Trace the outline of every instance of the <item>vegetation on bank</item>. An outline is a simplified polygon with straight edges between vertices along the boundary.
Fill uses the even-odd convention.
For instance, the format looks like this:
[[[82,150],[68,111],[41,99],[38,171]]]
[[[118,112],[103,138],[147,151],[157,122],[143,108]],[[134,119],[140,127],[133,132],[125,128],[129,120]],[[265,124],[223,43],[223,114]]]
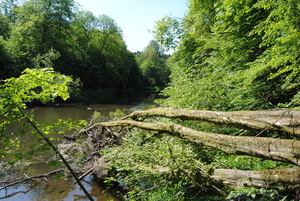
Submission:
[[[297,0],[278,1],[238,0],[231,1],[211,0],[189,0],[189,9],[184,18],[180,20],[168,16],[159,21],[155,27],[156,41],[151,41],[145,51],[132,54],[127,50],[119,26],[109,17],[104,15],[97,17],[86,11],[74,12],[76,7],[73,0],[46,1],[42,0],[30,0],[17,5],[12,1],[2,1],[0,40],[0,78],[4,80],[0,90],[1,127],[1,143],[6,145],[5,150],[0,150],[1,158],[8,151],[20,146],[19,137],[6,136],[2,133],[9,124],[19,120],[25,127],[24,118],[16,109],[16,103],[24,109],[28,101],[35,99],[45,102],[61,95],[63,99],[67,98],[66,87],[61,88],[61,83],[68,84],[73,93],[78,93],[77,89],[81,82],[85,88],[91,91],[109,89],[123,91],[133,86],[152,86],[170,84],[161,93],[168,98],[156,101],[163,106],[184,109],[223,111],[275,109],[282,108],[299,109],[299,54],[299,44],[300,32],[299,28],[300,4]],[[296,191],[284,192],[276,183],[263,188],[255,187],[230,188],[211,178],[211,172],[216,169],[225,169],[257,171],[287,168],[298,166],[299,148],[289,153],[296,162],[292,164],[256,157],[245,151],[227,153],[213,146],[198,143],[179,136],[170,135],[170,130],[144,131],[127,125],[125,130],[118,128],[94,129],[88,139],[98,142],[103,132],[108,132],[107,142],[116,141],[103,147],[96,143],[85,147],[94,149],[96,145],[102,148],[95,153],[99,160],[108,164],[105,181],[108,185],[117,182],[127,191],[122,193],[123,198],[129,200],[283,200],[298,199]],[[194,122],[183,119],[154,118],[155,122],[176,124],[205,132],[223,134],[229,138],[240,139],[244,137],[257,140],[264,138],[299,143],[299,138],[295,132],[290,135],[290,130],[297,130],[299,126],[297,122],[284,130],[272,130],[287,111],[262,128],[248,129],[203,122]],[[55,128],[75,129],[75,133],[81,134],[87,123],[81,122],[76,124],[68,121],[61,121],[52,125],[41,125],[44,132],[49,133]],[[21,159],[34,156],[50,149],[39,139],[32,147],[32,152],[16,154],[10,165]],[[73,76],[73,84],[68,83],[69,78],[51,70],[55,79],[48,79],[44,74],[52,65],[55,71]],[[164,49],[175,48],[174,54],[170,58],[162,52],[158,42]],[[99,113],[95,113],[91,126],[104,120]],[[29,67],[36,70],[25,70],[25,77],[6,79],[12,76],[18,77],[23,70]],[[139,124],[153,121],[139,116]],[[117,119],[123,115],[119,111],[111,115]],[[76,141],[82,144],[87,138],[83,135]],[[260,157],[259,147],[252,152]],[[37,82],[32,81],[29,76],[36,76]],[[88,154],[83,154],[81,159],[87,159]],[[24,135],[25,131],[20,131],[19,135]],[[61,164],[57,161],[51,164]]]
[[[189,0],[189,8],[184,18],[179,19],[168,16],[159,21],[154,30],[156,39],[165,50],[175,48],[171,61],[171,81],[168,87],[163,90],[162,94],[168,98],[157,101],[163,106],[173,108],[222,111],[253,110],[288,108],[299,109],[299,54],[299,47],[300,29],[298,21],[300,13],[300,2],[295,0],[281,1],[274,0],[268,1],[246,0],[225,1],[213,0]],[[189,156],[184,150],[195,147],[189,141],[181,148],[181,143],[177,142],[170,146],[171,139],[175,138],[161,132],[140,132],[134,136],[130,134],[129,140],[124,143],[122,147],[109,148],[107,155],[111,159],[112,171],[126,183],[129,187],[128,199],[139,200],[147,199],[151,200],[155,195],[162,200],[185,200],[189,199],[200,200],[282,200],[299,199],[296,190],[281,196],[280,191],[269,188],[264,189],[245,187],[241,189],[231,190],[224,188],[214,189],[210,182],[200,181],[200,187],[192,181],[195,177],[189,177],[188,173],[192,172],[196,174],[199,170],[192,169],[198,165],[193,164],[196,160],[204,165],[203,170],[210,171],[204,167],[241,169],[246,170],[268,170],[286,167],[290,165],[248,156],[231,155],[205,146],[188,161],[181,161],[182,157]],[[283,139],[299,140],[299,136],[291,136],[278,132],[272,132],[265,128],[258,132],[206,123],[174,120],[173,122],[199,130],[230,135],[265,137]],[[173,165],[171,172],[179,174],[167,175],[161,174],[157,177],[159,167],[154,166],[161,163],[164,168]],[[172,157],[183,152],[183,156]],[[130,142],[131,136],[136,140]],[[164,139],[165,134],[169,140]],[[161,121],[167,121],[164,117]],[[110,155],[110,151],[116,154]],[[177,148],[181,150],[176,152]]]
[[[299,107],[299,69],[299,48],[300,28],[298,23],[300,8],[299,1],[295,0],[280,1],[274,0],[267,1],[261,0],[235,0],[231,1],[209,0],[189,0],[189,9],[183,19],[178,19],[168,16],[158,22],[154,30],[156,40],[166,49],[176,47],[172,57],[174,64],[172,70],[170,86],[163,91],[164,95],[170,97],[159,102],[164,106],[178,108],[218,110],[222,111],[233,110],[256,110],[286,107]]]

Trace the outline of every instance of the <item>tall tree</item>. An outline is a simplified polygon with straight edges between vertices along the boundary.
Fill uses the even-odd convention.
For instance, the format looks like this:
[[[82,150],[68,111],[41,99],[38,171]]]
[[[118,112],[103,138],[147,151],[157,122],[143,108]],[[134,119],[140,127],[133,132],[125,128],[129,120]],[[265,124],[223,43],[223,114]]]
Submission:
[[[75,18],[72,24],[73,35],[73,39],[69,41],[73,51],[73,66],[76,68],[75,75],[79,76],[85,85],[85,87],[92,88],[119,88],[123,90],[128,84],[130,68],[132,67],[132,61],[134,64],[134,58],[128,55],[132,54],[128,52],[126,45],[122,37],[122,30],[113,19],[106,15],[102,15],[98,17],[94,16],[91,12],[83,11],[76,14]]]
[[[0,12],[0,22],[1,20],[0,29],[0,35],[5,39],[7,39],[9,37],[10,31],[10,24],[9,26],[10,22],[8,16],[7,16]]]
[[[299,94],[298,68],[299,62],[299,48],[296,48],[299,38],[299,26],[296,21],[299,17],[299,1],[291,0],[283,2],[273,1],[242,0],[226,1],[212,0],[208,1],[198,0],[190,0],[189,10],[185,18],[179,23],[174,23],[175,18],[170,21],[163,20],[157,23],[156,30],[158,40],[164,45],[169,45],[166,41],[170,40],[170,35],[165,33],[163,28],[175,24],[182,33],[174,56],[178,66],[171,76],[171,86],[165,90],[165,95],[171,96],[163,103],[175,107],[217,110],[223,110],[258,109],[297,105]]]
[[[18,0],[3,0],[0,2],[0,6],[3,14],[8,17],[8,20],[9,18],[11,22],[14,22],[14,12],[13,10],[16,5],[18,5]]]
[[[1,73],[1,77],[17,76],[26,68],[30,68],[43,67],[43,63],[36,65],[38,60],[45,55],[50,55],[54,52],[60,55],[51,61],[55,70],[61,73],[73,76],[75,78],[80,78],[85,88],[101,89],[106,88],[111,88],[123,90],[127,87],[132,73],[139,76],[134,58],[127,48],[122,36],[122,30],[113,19],[106,15],[101,15],[97,17],[88,11],[78,11],[74,0],[26,0],[9,10],[13,1],[6,0],[0,16],[0,19],[4,22],[0,24],[0,52],[2,69],[11,69],[2,71],[11,73]],[[9,13],[10,11],[14,17],[14,21],[10,20],[4,13]]]
[[[10,39],[8,41],[8,46],[12,57],[20,59],[21,63],[25,65],[23,68],[28,67],[33,67],[32,60],[34,58],[39,54],[43,54],[49,52],[53,48],[59,51],[62,53],[64,49],[63,44],[67,37],[67,31],[68,27],[72,18],[74,2],[73,0],[58,0],[54,1],[36,0],[25,1],[25,2],[14,10],[15,12],[15,23],[12,24]]]
[[[145,78],[146,85],[159,86],[165,86],[169,81],[170,70],[169,69],[167,65],[166,61],[169,56],[165,54],[164,53],[159,46],[158,43],[153,40],[151,41],[150,41],[148,46],[146,47],[144,51],[136,54],[137,61],[142,73],[144,78]]]
[[[13,72],[11,59],[8,54],[6,46],[6,41],[8,38],[10,34],[10,22],[8,17],[1,12],[0,13],[0,56],[0,79],[4,79],[8,77],[10,77],[14,74]]]

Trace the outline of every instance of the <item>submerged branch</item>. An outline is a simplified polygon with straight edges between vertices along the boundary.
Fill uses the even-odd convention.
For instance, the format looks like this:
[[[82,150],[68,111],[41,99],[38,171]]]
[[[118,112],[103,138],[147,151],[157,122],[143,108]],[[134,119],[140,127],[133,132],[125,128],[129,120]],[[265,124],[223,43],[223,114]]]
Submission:
[[[56,170],[49,173],[45,174],[36,175],[29,177],[26,175],[23,176],[25,177],[15,179],[15,181],[11,182],[6,181],[2,181],[2,183],[10,183],[0,188],[0,190],[2,190],[8,187],[18,184],[22,183],[26,181],[35,179],[40,178],[48,177],[54,174],[56,174],[64,170],[65,169],[58,169],[60,170]]]

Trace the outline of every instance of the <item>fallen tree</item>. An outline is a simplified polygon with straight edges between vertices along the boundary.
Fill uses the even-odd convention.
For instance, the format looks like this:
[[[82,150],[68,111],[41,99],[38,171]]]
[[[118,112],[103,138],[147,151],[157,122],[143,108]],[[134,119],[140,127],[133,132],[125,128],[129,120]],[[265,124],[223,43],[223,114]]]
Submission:
[[[84,133],[99,127],[109,128],[110,127],[135,127],[148,130],[160,131],[185,138],[198,144],[215,148],[230,154],[241,155],[245,155],[284,162],[298,166],[300,165],[300,141],[293,139],[282,139],[254,136],[235,136],[198,131],[178,124],[157,122],[143,122],[144,119],[158,116],[170,118],[179,118],[185,120],[198,120],[233,126],[240,128],[263,131],[267,130],[295,135],[299,135],[299,123],[300,111],[283,110],[261,111],[216,112],[214,111],[207,111],[187,110],[164,108],[156,108],[143,111],[134,112],[120,120],[109,122],[99,122],[84,129],[79,133]],[[260,171],[248,171],[224,169],[215,169],[211,175],[212,179],[221,180],[225,185],[232,186],[247,186],[271,188],[275,188],[286,191],[296,190],[299,186],[299,182],[300,168],[296,167],[291,169],[284,169]]]
[[[241,187],[248,186],[260,188],[283,190],[287,192],[292,192],[299,188],[300,176],[299,178],[300,168],[288,168],[284,169],[274,169],[259,171],[245,171],[241,170],[221,169],[215,169],[212,175],[212,177],[223,182],[224,184],[228,186]]]
[[[155,116],[159,116],[171,118],[178,118],[184,120],[196,120],[205,121],[218,124],[224,124],[229,125],[240,128],[248,129],[261,130],[265,130],[281,132],[285,132],[293,135],[300,136],[300,111],[296,110],[276,110],[254,111],[236,111],[222,112],[216,111],[194,110],[175,109],[169,108],[154,108],[149,110],[141,111],[137,111],[132,113],[123,119],[129,118],[135,120],[135,119],[152,117]]]
[[[245,155],[253,156],[262,158],[267,159],[275,160],[297,165],[300,165],[300,161],[298,157],[300,149],[300,141],[284,139],[280,139],[256,137],[232,136],[228,135],[209,133],[198,131],[182,126],[178,124],[160,123],[147,123],[130,120],[119,120],[121,121],[107,122],[103,122],[95,124],[91,128],[98,126],[109,127],[115,127],[117,126],[128,127],[128,126],[141,128],[142,129],[160,131],[167,132],[171,134],[179,136],[184,137],[199,144],[216,148],[230,154]]]

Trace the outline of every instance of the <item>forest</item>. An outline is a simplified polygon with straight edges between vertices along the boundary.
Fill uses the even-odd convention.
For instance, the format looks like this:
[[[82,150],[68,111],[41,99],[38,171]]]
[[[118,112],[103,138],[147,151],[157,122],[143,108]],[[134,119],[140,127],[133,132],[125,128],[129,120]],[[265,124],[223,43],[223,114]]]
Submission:
[[[2,0],[0,16],[1,21],[0,34],[0,56],[1,60],[0,65],[0,79],[4,79],[12,77],[18,77],[25,68],[32,68],[39,69],[47,67],[53,67],[55,71],[70,76],[74,79],[72,99],[80,87],[81,91],[78,98],[87,99],[93,97],[101,96],[110,94],[123,92],[129,90],[139,90],[144,87],[150,87],[157,86],[162,87],[166,85],[170,72],[166,65],[166,61],[169,56],[163,53],[155,41],[150,41],[148,46],[141,52],[137,52],[133,53],[128,50],[122,36],[122,30],[112,18],[104,14],[96,16],[89,11],[80,9],[80,6],[73,0],[31,0],[19,2],[16,0]]]
[[[300,98],[299,66],[300,62],[300,2],[296,0],[188,0],[188,11],[182,19],[169,15],[158,21],[153,29],[154,38],[142,52],[131,53],[126,48],[121,29],[113,19],[105,15],[95,17],[91,12],[78,10],[73,0],[29,0],[21,4],[11,1],[2,1],[0,39],[1,77],[3,85],[0,89],[1,107],[1,132],[12,122],[18,121],[35,126],[34,120],[23,112],[27,102],[37,99],[44,103],[55,100],[59,96],[65,100],[81,85],[83,90],[104,90],[123,91],[140,87],[164,87],[160,93],[164,97],[155,101],[161,106],[143,111],[135,111],[129,114],[119,110],[105,117],[96,111],[89,122],[63,122],[53,125],[37,125],[42,127],[38,134],[52,132],[55,126],[76,130],[74,134],[64,136],[71,147],[61,152],[75,159],[78,146],[83,154],[78,159],[84,169],[102,181],[123,200],[283,200],[300,200],[300,171],[299,166],[300,142],[299,138]],[[13,148],[18,144],[12,138],[1,136],[1,142]],[[45,151],[42,145],[34,145],[35,150]],[[21,159],[24,155],[17,155],[16,160]],[[172,55],[164,54],[173,49]],[[5,150],[0,150],[0,156],[4,155]],[[47,139],[46,135],[41,135],[40,139]],[[59,155],[59,150],[53,149]]]

